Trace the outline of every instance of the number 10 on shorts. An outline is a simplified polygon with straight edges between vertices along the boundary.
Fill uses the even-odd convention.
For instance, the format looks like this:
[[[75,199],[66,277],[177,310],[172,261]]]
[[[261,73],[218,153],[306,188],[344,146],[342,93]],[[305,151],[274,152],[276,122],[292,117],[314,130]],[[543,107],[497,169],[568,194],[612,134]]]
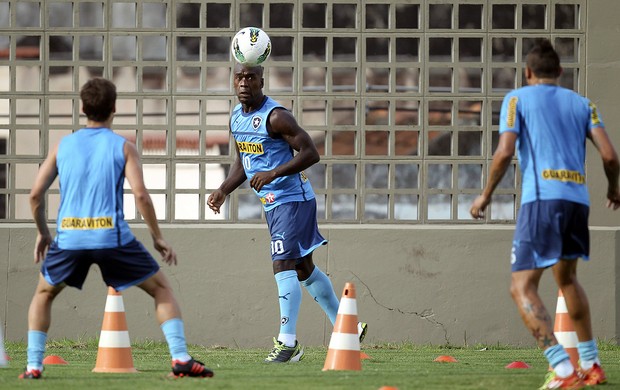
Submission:
[[[284,253],[284,248],[283,241],[281,240],[273,240],[275,241],[271,241],[271,253],[272,255],[276,254],[280,254]]]

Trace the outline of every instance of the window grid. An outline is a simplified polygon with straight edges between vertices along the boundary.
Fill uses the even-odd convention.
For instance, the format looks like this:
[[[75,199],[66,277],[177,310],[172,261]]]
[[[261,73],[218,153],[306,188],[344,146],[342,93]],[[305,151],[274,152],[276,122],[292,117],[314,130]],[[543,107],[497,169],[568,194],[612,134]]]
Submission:
[[[329,0],[319,3],[302,0],[245,1],[237,0],[195,0],[181,1],[141,0],[105,1],[67,0],[0,0],[0,153],[0,219],[10,222],[31,220],[27,197],[36,166],[41,163],[49,148],[83,124],[78,89],[89,77],[102,76],[117,82],[119,94],[114,130],[136,144],[143,159],[146,179],[161,220],[178,223],[214,222],[206,203],[209,193],[218,187],[234,160],[234,146],[228,134],[228,114],[237,102],[231,84],[233,62],[229,53],[230,39],[239,28],[253,24],[266,30],[272,39],[273,51],[265,73],[265,92],[288,107],[316,142],[322,161],[307,171],[317,194],[320,220],[337,223],[475,223],[466,214],[466,207],[483,187],[497,139],[499,108],[505,92],[523,85],[523,59],[535,38],[551,38],[561,56],[565,70],[561,85],[582,92],[585,88],[585,0],[518,0],[509,4],[498,0],[445,1]],[[515,160],[508,175],[500,185],[484,223],[514,222],[519,202],[520,178]],[[223,207],[223,222],[258,222],[265,217],[247,182],[230,196]],[[48,194],[48,217],[55,218],[59,197],[56,182]],[[125,214],[130,221],[140,219],[127,186]]]

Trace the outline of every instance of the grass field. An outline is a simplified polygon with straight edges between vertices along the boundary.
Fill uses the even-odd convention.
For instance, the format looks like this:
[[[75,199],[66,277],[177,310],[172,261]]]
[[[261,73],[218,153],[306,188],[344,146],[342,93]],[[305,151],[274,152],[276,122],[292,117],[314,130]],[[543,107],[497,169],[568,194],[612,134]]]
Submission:
[[[548,366],[541,352],[534,348],[516,348],[497,346],[456,347],[416,346],[409,344],[370,346],[364,345],[362,349],[372,358],[362,362],[362,371],[322,371],[327,350],[319,347],[306,348],[305,358],[299,363],[279,365],[267,364],[261,362],[269,350],[216,348],[190,346],[190,353],[215,371],[215,377],[210,379],[183,378],[169,379],[169,355],[165,344],[147,341],[133,344],[132,349],[134,364],[139,373],[129,374],[113,374],[93,373],[98,349],[96,340],[82,341],[61,340],[48,342],[46,355],[58,355],[67,361],[68,365],[46,365],[43,381],[26,381],[16,379],[25,366],[26,346],[22,343],[7,343],[6,350],[11,359],[9,367],[0,369],[0,388],[12,389],[27,388],[54,389],[130,389],[134,390],[164,388],[256,389],[378,389],[383,386],[392,386],[400,390],[411,389],[536,389],[541,385]],[[599,346],[609,382],[603,389],[620,389],[620,347],[610,343],[604,343]],[[527,369],[508,369],[504,367],[514,361],[523,361],[532,367]],[[433,360],[440,355],[451,355],[459,361],[453,363],[440,363]]]

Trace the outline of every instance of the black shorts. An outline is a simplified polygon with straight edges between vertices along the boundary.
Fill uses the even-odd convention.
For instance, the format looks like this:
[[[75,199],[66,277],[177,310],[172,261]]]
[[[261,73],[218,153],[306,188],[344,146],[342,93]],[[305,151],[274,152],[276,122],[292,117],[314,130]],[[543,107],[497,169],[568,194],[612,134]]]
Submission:
[[[124,246],[112,248],[80,250],[67,250],[58,248],[55,242],[51,244],[45,259],[42,264],[41,272],[48,283],[55,286],[62,283],[81,289],[88,273],[90,266],[94,263],[98,265],[101,271],[103,279],[107,286],[112,286],[116,291],[121,291],[142,282],[157,273],[159,269],[159,265],[141,243],[135,239]]]

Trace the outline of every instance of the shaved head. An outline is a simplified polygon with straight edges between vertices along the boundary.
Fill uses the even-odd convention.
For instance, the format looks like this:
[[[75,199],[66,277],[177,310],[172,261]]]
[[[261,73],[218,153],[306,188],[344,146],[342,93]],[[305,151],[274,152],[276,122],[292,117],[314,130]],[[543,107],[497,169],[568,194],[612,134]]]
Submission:
[[[257,75],[262,78],[264,73],[264,67],[260,65],[254,66],[250,66],[238,63],[237,62],[234,68],[234,73],[249,72],[255,73]]]

